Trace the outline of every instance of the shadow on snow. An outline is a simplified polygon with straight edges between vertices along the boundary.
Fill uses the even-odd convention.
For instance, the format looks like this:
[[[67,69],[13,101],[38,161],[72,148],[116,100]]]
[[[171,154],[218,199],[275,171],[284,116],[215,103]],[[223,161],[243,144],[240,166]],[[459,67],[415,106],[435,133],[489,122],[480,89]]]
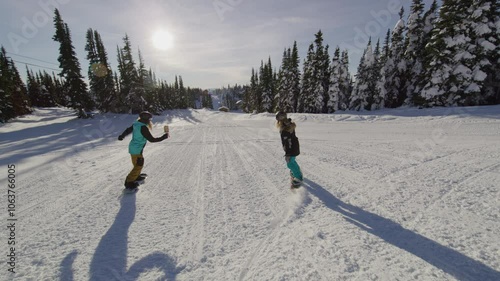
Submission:
[[[469,257],[455,250],[449,248],[419,234],[404,228],[396,222],[382,217],[341,201],[321,186],[307,179],[304,182],[307,190],[323,202],[330,209],[343,215],[345,220],[397,247],[420,258],[426,262],[438,268],[460,280],[466,280],[475,281],[500,280],[500,273],[484,264]]]
[[[138,280],[141,273],[154,269],[161,271],[164,275],[161,280],[175,280],[177,275],[182,269],[176,266],[176,260],[168,255],[160,252],[153,253],[136,262],[127,270],[128,231],[135,217],[136,207],[136,199],[135,195],[126,195],[121,198],[121,206],[113,224],[102,238],[96,249],[90,265],[89,276],[89,280],[94,281],[107,280]],[[61,276],[61,281],[73,281],[72,265],[77,255],[77,251],[73,251],[65,257],[60,266]]]

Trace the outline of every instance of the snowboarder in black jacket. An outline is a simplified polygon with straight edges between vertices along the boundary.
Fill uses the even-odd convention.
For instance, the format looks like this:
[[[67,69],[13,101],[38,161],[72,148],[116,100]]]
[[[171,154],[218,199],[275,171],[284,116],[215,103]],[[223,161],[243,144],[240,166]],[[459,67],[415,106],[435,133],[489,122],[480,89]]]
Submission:
[[[276,114],[277,126],[279,128],[281,137],[282,145],[285,152],[285,159],[291,175],[292,187],[299,187],[303,180],[303,175],[301,171],[300,167],[296,161],[296,156],[300,155],[300,146],[299,141],[295,134],[296,124],[289,118],[287,118],[287,114],[281,111]]]

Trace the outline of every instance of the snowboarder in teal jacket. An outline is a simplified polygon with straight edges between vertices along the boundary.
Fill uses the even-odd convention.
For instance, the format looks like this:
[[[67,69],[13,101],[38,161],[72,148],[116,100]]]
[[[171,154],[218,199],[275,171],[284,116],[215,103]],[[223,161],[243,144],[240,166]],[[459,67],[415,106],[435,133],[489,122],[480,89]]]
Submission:
[[[168,138],[170,134],[166,133],[158,138],[153,137],[150,132],[152,128],[152,114],[146,111],[140,112],[139,118],[118,137],[118,140],[122,140],[132,132],[132,139],[129,144],[129,150],[132,160],[133,168],[126,178],[125,183],[125,189],[135,189],[138,185],[137,181],[143,180],[145,177],[141,177],[141,172],[144,165],[143,149],[148,141],[153,142],[160,142]]]
[[[301,171],[300,167],[296,161],[296,156],[300,155],[300,146],[299,141],[295,133],[296,124],[289,118],[287,118],[287,114],[281,111],[276,114],[277,126],[279,129],[283,148],[285,152],[285,158],[287,166],[290,170],[292,187],[298,188],[302,183],[303,179],[303,175]]]

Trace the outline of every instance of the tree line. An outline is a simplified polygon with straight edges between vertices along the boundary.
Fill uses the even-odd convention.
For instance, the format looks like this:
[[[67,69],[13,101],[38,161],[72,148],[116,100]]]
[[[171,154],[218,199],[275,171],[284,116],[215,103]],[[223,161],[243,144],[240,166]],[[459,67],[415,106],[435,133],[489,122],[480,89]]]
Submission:
[[[500,40],[499,36],[500,20],[499,3],[495,0],[444,0],[440,8],[435,0],[426,11],[422,0],[413,0],[410,12],[405,22],[403,7],[399,14],[399,20],[394,29],[388,31],[383,44],[379,40],[375,43],[370,39],[364,51],[355,76],[349,73],[349,55],[347,50],[341,50],[338,46],[330,58],[329,46],[324,44],[323,34],[321,30],[315,34],[315,40],[309,46],[301,71],[296,41],[292,47],[284,50],[281,65],[278,71],[274,70],[270,57],[265,64],[262,60],[259,70],[252,69],[250,81],[243,94],[242,109],[247,112],[274,112],[278,111],[312,113],[330,113],[340,110],[374,110],[383,108],[453,106],[464,106],[500,104]]]
[[[110,66],[108,55],[99,32],[90,28],[86,31],[86,42],[85,49],[89,66],[87,73],[88,77],[88,86],[84,79],[81,67],[75,52],[69,27],[63,20],[59,11],[55,8],[54,15],[54,20],[55,33],[52,39],[59,43],[59,55],[58,60],[61,71],[56,74],[50,74],[45,71],[36,73],[26,67],[27,76],[26,85],[22,80],[12,58],[9,57],[5,49],[1,47],[0,58],[0,122],[5,122],[11,118],[30,113],[32,107],[44,107],[61,106],[73,108],[77,111],[79,117],[84,118],[88,116],[88,112],[96,109],[103,112],[126,113],[137,113],[144,110],[156,113],[169,109],[183,109],[191,107],[212,107],[212,100],[208,92],[198,88],[186,87],[181,76],[176,75],[173,83],[169,83],[164,80],[157,79],[151,68],[147,69],[139,49],[138,52],[138,62],[134,59],[132,45],[127,34],[123,39],[123,47],[117,46],[118,71],[113,71]]]
[[[422,0],[413,0],[409,15],[404,20],[404,9],[399,14],[400,19],[393,30],[388,30],[384,42],[369,40],[358,66],[357,73],[353,76],[349,71],[349,52],[336,47],[331,56],[328,44],[324,45],[323,32],[319,31],[310,45],[301,68],[297,44],[284,49],[281,64],[277,72],[270,59],[262,61],[259,70],[252,69],[250,84],[223,89],[222,103],[231,108],[240,107],[246,112],[275,112],[280,109],[287,112],[330,113],[340,110],[374,110],[382,108],[485,105],[500,104],[500,18],[499,3],[495,0],[443,0],[440,8],[435,0],[426,11]],[[136,113],[146,109],[156,114],[167,109],[181,109],[191,107],[212,107],[212,100],[208,92],[198,88],[185,87],[181,76],[176,76],[172,84],[156,78],[154,72],[146,67],[139,49],[137,62],[134,57],[130,38],[125,34],[122,47],[117,46],[118,71],[112,71],[106,50],[98,31],[91,29],[87,31],[85,49],[89,63],[87,85],[81,73],[81,68],[72,43],[70,30],[57,9],[53,12],[55,33],[52,39],[60,44],[58,61],[61,70],[58,74],[43,72],[34,73],[27,68],[27,80],[25,86],[12,59],[2,46],[0,53],[0,123],[17,116],[29,113],[32,107],[63,106],[77,109],[79,117],[86,117],[86,112],[97,109],[103,112]]]

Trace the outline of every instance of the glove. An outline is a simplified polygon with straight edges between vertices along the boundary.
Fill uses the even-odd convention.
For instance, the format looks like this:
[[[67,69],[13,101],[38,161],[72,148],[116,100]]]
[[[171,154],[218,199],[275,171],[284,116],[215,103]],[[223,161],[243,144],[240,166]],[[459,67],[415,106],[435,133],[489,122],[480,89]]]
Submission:
[[[289,163],[291,158],[290,156],[285,156],[286,163]]]
[[[121,141],[125,138],[121,135],[119,137],[118,135],[118,140]]]
[[[169,139],[169,133],[165,133],[162,137],[163,140],[167,139],[168,137]]]

